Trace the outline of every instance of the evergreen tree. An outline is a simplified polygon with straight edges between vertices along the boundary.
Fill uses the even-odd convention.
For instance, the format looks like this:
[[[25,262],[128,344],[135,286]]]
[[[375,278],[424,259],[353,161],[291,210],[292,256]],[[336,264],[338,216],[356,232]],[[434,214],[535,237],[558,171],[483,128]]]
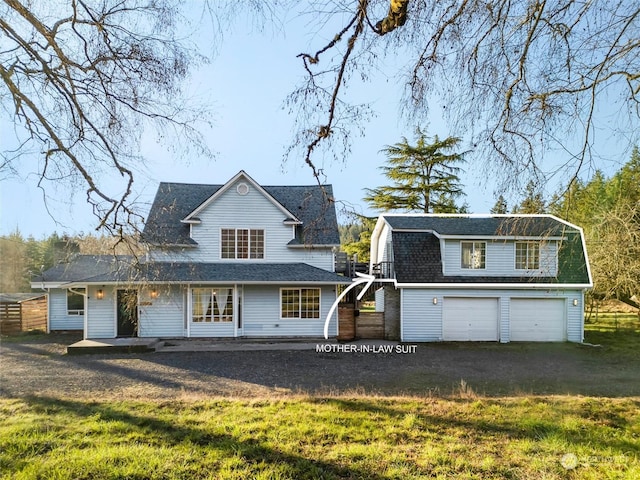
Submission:
[[[513,213],[528,214],[540,214],[545,213],[546,207],[544,197],[534,182],[530,180],[525,188],[525,196],[521,203],[513,208]]]
[[[386,147],[382,150],[388,157],[387,165],[381,167],[385,175],[393,184],[372,189],[366,189],[367,195],[363,198],[375,208],[384,211],[402,210],[429,213],[440,213],[460,211],[454,200],[463,194],[458,173],[462,170],[458,165],[464,161],[465,152],[461,153],[455,151],[461,142],[461,138],[451,137],[441,140],[436,135],[431,143],[425,133],[416,128],[416,145],[411,145],[404,136],[401,142]]]
[[[506,201],[503,195],[500,195],[496,201],[496,202],[490,211],[490,213],[495,214],[506,214],[508,211],[508,206]]]

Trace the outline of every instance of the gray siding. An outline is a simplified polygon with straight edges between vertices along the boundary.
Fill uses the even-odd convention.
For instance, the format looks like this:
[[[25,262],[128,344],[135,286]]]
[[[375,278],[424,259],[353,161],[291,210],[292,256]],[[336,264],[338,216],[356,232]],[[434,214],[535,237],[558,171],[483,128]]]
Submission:
[[[584,342],[584,295],[583,291],[569,291],[567,294],[567,340],[571,342]],[[577,305],[573,305],[574,300],[577,300]]]
[[[116,298],[114,288],[110,286],[102,287],[93,286],[88,289],[87,331],[86,338],[116,338]],[[96,292],[100,287],[104,292],[104,296],[101,300],[96,298]]]
[[[583,342],[584,311],[583,294],[582,290],[515,290],[481,289],[468,290],[464,289],[410,289],[404,288],[401,294],[401,333],[403,341],[437,341],[442,340],[442,306],[444,297],[458,297],[499,298],[499,341],[508,343],[510,333],[509,322],[510,298],[566,298],[567,311],[566,312],[567,340],[573,342]],[[433,298],[437,298],[437,304],[433,304]],[[572,305],[575,298],[578,305]]]
[[[324,333],[324,325],[326,317],[336,297],[334,287],[322,287],[321,292],[321,313],[319,319],[280,319],[280,286],[244,286],[243,320],[243,332],[245,336],[253,337],[268,336],[305,336],[322,337]],[[329,336],[337,336],[337,308],[329,325]],[[296,285],[282,287],[299,288]]]
[[[197,323],[191,322],[190,327],[190,337],[234,337],[235,333],[234,322],[203,322]]]
[[[540,268],[536,270],[515,270],[515,242],[511,240],[474,240],[446,239],[445,243],[444,260],[444,275],[474,276],[499,276],[528,275],[532,277],[541,276],[557,276],[557,241],[543,242],[540,247]],[[461,269],[461,241],[481,241],[486,242],[486,269]]]
[[[414,341],[423,342],[438,341],[442,340],[442,297],[433,291],[417,289],[401,289],[401,341]],[[433,297],[438,297],[438,304],[433,304]]]
[[[67,315],[67,289],[51,289],[49,292],[48,302],[49,300],[49,330],[84,330],[84,316],[80,315]],[[86,303],[85,305],[85,312],[86,310]]]
[[[146,289],[140,292],[139,301],[139,330],[138,335],[141,337],[181,337],[185,335],[184,322],[184,288],[177,286],[158,286],[158,297],[153,299],[150,295],[150,290]]]

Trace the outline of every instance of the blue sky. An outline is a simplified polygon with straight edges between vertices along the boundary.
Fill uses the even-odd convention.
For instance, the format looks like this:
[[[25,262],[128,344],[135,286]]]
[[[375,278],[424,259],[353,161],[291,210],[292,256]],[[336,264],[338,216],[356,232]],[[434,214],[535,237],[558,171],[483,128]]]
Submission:
[[[216,154],[214,159],[194,157],[178,158],[149,139],[140,146],[145,159],[145,168],[136,173],[136,191],[142,213],[146,213],[159,182],[224,183],[242,169],[260,183],[266,185],[312,184],[316,181],[302,159],[291,158],[283,164],[283,154],[294,134],[293,116],[283,107],[285,98],[302,78],[304,71],[296,54],[322,45],[322,39],[312,37],[305,29],[306,22],[298,19],[284,24],[283,30],[258,32],[248,21],[236,23],[232,32],[226,33],[217,55],[210,64],[198,70],[189,81],[188,92],[195,98],[211,104],[213,127],[203,131],[210,147]],[[341,161],[325,160],[320,157],[314,157],[317,166],[323,168],[338,200],[362,213],[373,214],[362,200],[364,188],[372,188],[386,183],[378,168],[386,159],[380,151],[385,145],[399,142],[402,136],[413,138],[414,125],[408,125],[401,119],[398,108],[402,91],[399,77],[393,72],[389,77],[379,73],[366,84],[358,83],[351,87],[351,94],[371,103],[375,116],[366,126],[365,135],[353,137],[351,154]],[[24,236],[33,235],[38,238],[54,232],[71,234],[92,232],[97,222],[84,200],[81,189],[75,193],[66,188],[48,189],[46,194],[49,198],[45,206],[42,191],[37,188],[36,161],[20,165],[19,177],[3,179],[0,191],[0,234],[6,234],[18,228]],[[462,177],[467,202],[474,213],[488,212],[495,202],[494,187],[472,156]],[[432,108],[427,134],[443,137],[462,133],[448,131],[437,108]],[[1,128],[0,144],[11,144],[11,128]],[[626,161],[626,156],[616,159],[615,164]]]

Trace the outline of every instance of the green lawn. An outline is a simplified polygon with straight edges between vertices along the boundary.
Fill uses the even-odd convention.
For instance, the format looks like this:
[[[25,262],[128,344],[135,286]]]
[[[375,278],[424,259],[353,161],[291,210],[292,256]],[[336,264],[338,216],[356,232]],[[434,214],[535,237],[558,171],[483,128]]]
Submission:
[[[100,479],[113,478],[318,479],[503,478],[587,478],[640,478],[640,404],[638,399],[604,399],[569,397],[488,399],[484,398],[317,398],[301,397],[283,400],[220,400],[185,402],[89,402],[42,398],[0,400],[0,471],[10,478]]]
[[[640,398],[595,398],[575,396],[528,396],[493,398],[477,396],[470,390],[463,389],[451,397],[407,397],[385,398],[365,396],[264,398],[259,400],[127,401],[86,401],[40,397],[0,399],[0,478],[35,479],[408,479],[416,478],[497,479],[640,479]],[[613,356],[622,366],[640,353],[640,331],[637,316],[600,316],[597,323],[586,324],[586,342],[603,345],[596,355]]]
[[[640,318],[635,314],[605,313],[599,313],[596,319],[595,314],[589,319],[585,321],[585,341],[592,344],[603,345],[609,354],[628,355],[640,355]]]

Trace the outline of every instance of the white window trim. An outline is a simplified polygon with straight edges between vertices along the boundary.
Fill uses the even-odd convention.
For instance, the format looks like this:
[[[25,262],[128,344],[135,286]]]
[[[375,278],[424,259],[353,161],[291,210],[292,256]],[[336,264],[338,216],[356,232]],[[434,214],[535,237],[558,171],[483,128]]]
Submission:
[[[265,228],[241,227],[223,227],[225,226],[219,228],[219,259],[223,261],[248,261],[250,262],[263,261],[267,259],[267,231]],[[223,230],[233,230],[235,238],[235,250],[233,258],[224,258],[222,253],[223,247]],[[250,258],[251,252],[251,231],[262,231],[263,241],[263,254],[262,258]],[[249,232],[248,237],[248,251],[249,253],[248,258],[237,258],[237,230],[246,230]]]
[[[190,325],[228,325],[233,322],[235,330],[236,318],[236,285],[196,286],[190,285],[188,292],[188,317],[189,333],[190,331]],[[231,320],[221,321],[214,321],[212,316],[210,321],[194,321],[194,314],[193,304],[194,298],[194,290],[208,290],[210,293],[221,288],[227,288],[231,289],[232,301],[231,300],[232,306]]]
[[[77,317],[84,316],[87,309],[87,304],[86,300],[87,296],[87,289],[84,287],[79,287],[84,290],[84,294],[71,288],[68,288],[65,293],[65,297],[66,315],[68,316]],[[68,302],[69,298],[69,293],[76,294],[74,295],[82,296],[83,300],[83,309],[78,309],[70,310]],[[75,313],[69,313],[73,311]]]
[[[309,286],[310,287],[280,287],[279,300],[280,320],[285,321],[291,320],[296,321],[298,320],[307,321],[319,320],[322,316],[322,288]],[[319,306],[318,313],[318,317],[305,318],[299,317],[283,317],[283,304],[282,299],[283,291],[288,290],[297,290],[301,293],[302,290],[310,290],[312,289],[318,291]],[[298,313],[302,311],[301,305],[302,297],[300,294],[299,300]]]
[[[468,271],[487,270],[487,241],[467,240],[461,240],[460,243],[460,269],[463,271]],[[484,244],[484,266],[475,268],[474,266],[469,267],[465,267],[463,263],[463,244],[468,243],[472,244],[472,256],[475,251],[475,244]]]
[[[533,272],[541,270],[542,248],[542,241],[534,241],[528,240],[526,241],[518,241],[514,242],[514,270],[522,272]],[[517,245],[520,244],[527,244],[525,264],[526,266],[529,262],[529,245],[538,245],[538,267],[536,268],[519,268],[518,265]]]

